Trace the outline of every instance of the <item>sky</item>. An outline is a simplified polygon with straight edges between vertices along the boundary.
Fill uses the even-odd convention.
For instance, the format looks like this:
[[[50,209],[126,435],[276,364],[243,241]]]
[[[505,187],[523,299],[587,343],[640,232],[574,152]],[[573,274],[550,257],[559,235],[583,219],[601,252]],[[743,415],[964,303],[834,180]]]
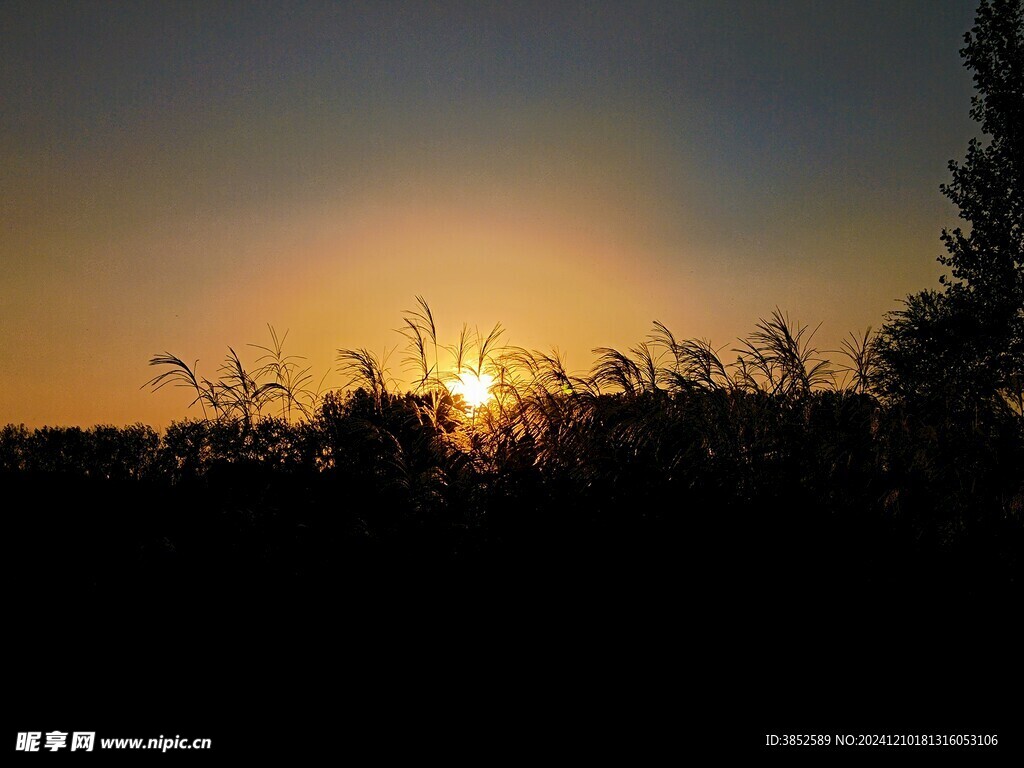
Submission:
[[[184,390],[149,391],[152,355],[170,351],[212,379],[231,346],[251,365],[274,328],[326,387],[344,383],[335,369],[338,348],[391,349],[391,368],[402,379],[402,316],[421,294],[432,307],[443,342],[453,342],[464,322],[485,332],[500,321],[508,344],[564,354],[571,370],[589,369],[595,346],[626,348],[644,340],[657,319],[679,338],[708,338],[724,355],[777,307],[817,331],[816,344],[834,350],[848,333],[878,327],[906,294],[938,286],[941,229],[958,223],[956,210],[938,190],[978,129],[968,116],[973,84],[958,54],[974,16],[975,0],[572,2],[8,2],[0,13],[0,425],[165,425],[199,413]]]

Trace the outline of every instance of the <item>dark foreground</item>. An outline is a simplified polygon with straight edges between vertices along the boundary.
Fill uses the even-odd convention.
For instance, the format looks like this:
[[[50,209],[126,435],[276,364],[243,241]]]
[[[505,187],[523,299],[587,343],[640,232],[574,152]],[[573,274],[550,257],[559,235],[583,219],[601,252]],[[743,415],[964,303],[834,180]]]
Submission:
[[[382,761],[392,756],[465,762],[610,759],[636,765],[711,753],[822,759],[822,751],[765,747],[770,735],[999,736],[999,747],[924,751],[972,763],[1021,749],[1021,617],[1024,540],[1024,432],[1017,414],[943,416],[848,393],[810,393],[795,399],[740,392],[654,393],[586,398],[542,393],[503,422],[468,422],[451,401],[360,393],[328,401],[313,422],[181,422],[161,436],[145,427],[0,431],[0,485],[5,495],[9,696],[16,704],[14,731],[96,730],[98,737],[210,737],[214,762],[259,755],[302,764],[309,758]],[[871,754],[904,758],[908,749],[886,746]],[[830,748],[823,755],[859,754],[857,747]]]
[[[502,758],[575,760],[601,757],[642,765],[706,753],[764,755],[766,734],[1000,734],[999,749],[941,750],[972,762],[1021,749],[1019,585],[988,564],[966,576],[967,554],[947,559],[906,546],[873,547],[870,558],[838,528],[757,524],[750,509],[728,508],[715,517],[664,499],[678,514],[650,516],[632,525],[551,526],[545,537],[511,524],[497,536],[422,529],[366,538],[337,528],[340,512],[319,516],[314,504],[284,516],[277,505],[237,503],[237,489],[226,480],[155,489],[140,483],[102,483],[51,476],[7,476],[5,486],[23,504],[8,511],[9,700],[16,701],[16,730],[95,730],[99,736],[212,738],[214,763],[244,755],[303,761],[313,755],[341,761],[407,759],[489,763]],[[337,501],[339,511],[368,502],[353,492]],[[822,752],[774,749],[789,762],[800,753],[820,761]],[[636,517],[632,505],[604,522]],[[907,754],[879,746],[872,755]],[[187,763],[201,755],[177,753]]]

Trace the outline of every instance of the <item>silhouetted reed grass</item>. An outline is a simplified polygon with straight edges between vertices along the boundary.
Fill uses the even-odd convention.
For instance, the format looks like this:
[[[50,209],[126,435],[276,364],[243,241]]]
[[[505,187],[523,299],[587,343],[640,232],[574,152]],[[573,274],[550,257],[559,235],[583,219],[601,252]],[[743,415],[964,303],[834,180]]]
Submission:
[[[731,364],[708,340],[680,340],[662,322],[627,351],[599,347],[589,372],[572,372],[562,354],[508,345],[498,323],[487,334],[463,326],[454,344],[442,344],[432,310],[421,297],[400,331],[406,341],[404,366],[413,379],[406,391],[388,369],[389,352],[377,355],[364,348],[339,348],[336,365],[344,385],[312,388],[313,375],[274,333],[251,370],[232,349],[212,381],[171,353],[154,356],[149,364],[166,369],[146,382],[155,391],[169,385],[188,388],[201,417],[173,422],[161,435],[146,427],[30,430],[9,425],[0,432],[0,470],[10,482],[47,484],[57,474],[86,482],[75,493],[95,493],[120,482],[125,506],[142,498],[159,513],[119,511],[122,520],[143,513],[144,527],[130,527],[117,557],[124,572],[134,572],[133,557],[169,563],[217,581],[254,567],[275,582],[332,584],[341,563],[397,562],[520,561],[577,563],[588,574],[609,561],[670,569],[683,558],[728,570],[730,579],[753,573],[774,589],[818,590],[848,584],[871,589],[908,588],[925,574],[944,590],[973,594],[1019,587],[1024,510],[1024,435],[1020,418],[1002,410],[943,413],[879,393],[875,338],[869,330],[842,342],[847,364],[834,363],[813,344],[814,333],[777,310],[736,346]],[[456,391],[460,374],[493,376],[492,399],[474,409]]]

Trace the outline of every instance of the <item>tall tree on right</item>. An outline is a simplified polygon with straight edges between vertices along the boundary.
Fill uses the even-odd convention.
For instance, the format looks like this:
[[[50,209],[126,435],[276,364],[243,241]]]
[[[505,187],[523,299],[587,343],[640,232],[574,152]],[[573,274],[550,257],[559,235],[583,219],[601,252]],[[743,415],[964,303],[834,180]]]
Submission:
[[[941,277],[942,290],[928,290],[908,296],[903,309],[889,314],[878,341],[882,364],[879,384],[884,392],[899,399],[912,399],[947,408],[1010,407],[1020,413],[1024,388],[1024,0],[981,0],[972,29],[965,36],[965,46],[960,52],[966,67],[972,71],[976,94],[972,97],[971,116],[979,124],[985,140],[971,139],[963,163],[949,162],[952,179],[941,190],[959,209],[960,218],[970,223],[969,229],[943,229],[942,237],[947,253],[938,258],[952,273]]]

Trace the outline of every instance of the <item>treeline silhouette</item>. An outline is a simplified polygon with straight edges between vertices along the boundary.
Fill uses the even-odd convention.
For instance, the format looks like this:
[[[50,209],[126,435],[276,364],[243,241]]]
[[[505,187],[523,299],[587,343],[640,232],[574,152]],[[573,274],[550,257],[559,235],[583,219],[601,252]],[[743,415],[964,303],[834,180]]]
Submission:
[[[569,571],[605,585],[665,577],[708,580],[708,590],[731,585],[749,594],[824,597],[873,595],[930,601],[1000,599],[1019,593],[1024,521],[1024,440],[1020,413],[1006,396],[969,409],[936,410],[932,401],[889,400],[874,390],[877,337],[867,334],[846,344],[849,366],[837,367],[810,344],[812,335],[777,312],[737,347],[737,361],[728,365],[707,342],[679,341],[660,323],[646,341],[628,352],[602,348],[589,376],[569,374],[559,356],[497,345],[500,327],[484,338],[463,332],[450,374],[442,375],[431,311],[423,300],[409,318],[410,360],[422,376],[413,391],[398,392],[378,359],[364,350],[339,350],[342,369],[355,376],[348,389],[317,394],[303,388],[308,377],[279,366],[248,373],[232,350],[228,377],[203,381],[175,357],[153,359],[177,379],[214,404],[207,418],[176,421],[161,434],[147,426],[0,429],[0,470],[5,488],[29,508],[9,518],[25,588],[99,596],[302,594],[388,578],[465,568],[538,583]],[[467,371],[493,373],[492,399],[474,409],[450,385]]]

